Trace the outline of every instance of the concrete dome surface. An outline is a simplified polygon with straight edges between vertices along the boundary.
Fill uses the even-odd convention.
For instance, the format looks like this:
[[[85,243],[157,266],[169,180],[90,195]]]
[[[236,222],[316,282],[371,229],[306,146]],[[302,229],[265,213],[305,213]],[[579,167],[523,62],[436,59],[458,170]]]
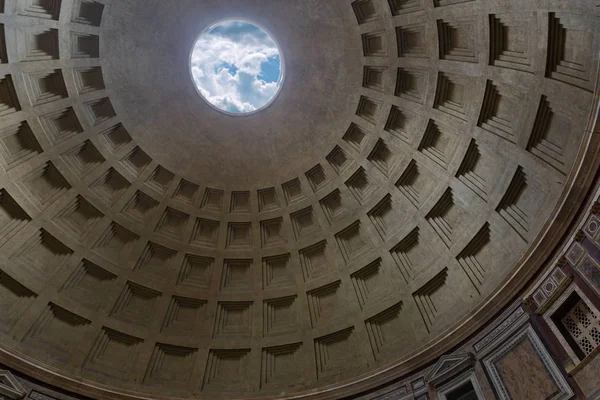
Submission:
[[[85,396],[104,398],[341,398],[372,389],[424,367],[475,334],[525,287],[555,250],[592,185],[599,161],[594,125],[598,106],[599,10],[591,1],[520,0],[3,0],[0,21],[0,361],[38,379]],[[189,74],[189,54],[195,40],[205,28],[223,19],[244,19],[265,28],[279,44],[285,61],[285,81],[274,103],[256,113],[238,118],[217,111],[199,97]]]

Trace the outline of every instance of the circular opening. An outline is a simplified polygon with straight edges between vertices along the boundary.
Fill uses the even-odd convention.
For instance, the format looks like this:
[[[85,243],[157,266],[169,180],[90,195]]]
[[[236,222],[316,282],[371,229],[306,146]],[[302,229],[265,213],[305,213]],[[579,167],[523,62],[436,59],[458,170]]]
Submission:
[[[250,22],[230,19],[218,22],[204,30],[195,41],[190,57],[190,73],[198,93],[215,109],[231,115],[248,115],[263,109],[273,102],[280,90],[283,82],[284,71],[283,58],[276,42],[265,30]]]

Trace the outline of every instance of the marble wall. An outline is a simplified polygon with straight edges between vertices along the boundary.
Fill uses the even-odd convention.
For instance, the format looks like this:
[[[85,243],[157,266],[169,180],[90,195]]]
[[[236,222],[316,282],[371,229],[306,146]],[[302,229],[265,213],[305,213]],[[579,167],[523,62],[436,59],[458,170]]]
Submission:
[[[565,239],[563,246],[542,272],[513,304],[498,314],[492,323],[468,341],[423,370],[360,396],[362,400],[418,399],[445,399],[442,390],[469,375],[477,382],[478,396],[483,399],[551,399],[555,400],[578,399],[600,399],[600,347],[582,356],[576,354],[575,345],[564,337],[555,322],[563,305],[575,295],[587,305],[593,314],[600,315],[600,231],[600,205],[597,201],[600,192],[596,192],[587,209],[573,227],[571,236]]]

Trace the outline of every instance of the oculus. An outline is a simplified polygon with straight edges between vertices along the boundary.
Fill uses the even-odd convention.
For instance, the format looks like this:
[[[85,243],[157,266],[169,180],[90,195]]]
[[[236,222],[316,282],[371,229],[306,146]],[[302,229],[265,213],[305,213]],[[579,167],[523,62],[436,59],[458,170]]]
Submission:
[[[224,20],[210,26],[201,33],[195,42],[190,55],[190,71],[193,82],[199,94],[215,109],[231,115],[245,115],[257,112],[271,104],[278,94],[283,82],[284,70],[283,60],[279,47],[270,35],[263,29],[252,23],[241,20]]]

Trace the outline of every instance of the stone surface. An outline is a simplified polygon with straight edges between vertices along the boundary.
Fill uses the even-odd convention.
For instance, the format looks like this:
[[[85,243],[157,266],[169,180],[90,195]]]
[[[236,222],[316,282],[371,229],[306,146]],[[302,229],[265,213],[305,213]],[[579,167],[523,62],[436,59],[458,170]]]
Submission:
[[[314,149],[332,148],[352,117],[361,86],[348,84],[362,81],[361,49],[358,28],[350,5],[345,1],[265,1],[215,0],[199,2],[191,0],[172,2],[139,0],[123,2],[116,1],[106,8],[102,28],[103,71],[117,110],[135,140],[158,162],[192,180],[213,187],[233,189],[260,189],[302,174],[322,160],[325,154]],[[238,118],[215,111],[199,97],[192,83],[188,67],[191,48],[198,34],[216,21],[235,16],[250,20],[267,29],[279,43],[285,63],[285,82],[275,102],[257,115]]]
[[[468,338],[514,297],[553,251],[583,200],[598,164],[594,128],[598,60],[599,10],[588,2],[533,1],[267,0],[128,0],[0,0],[0,241],[0,358],[26,373],[87,396],[252,397],[298,395],[338,398],[371,389],[409,374],[420,396],[426,391],[423,375],[410,375]],[[280,43],[287,66],[285,83],[277,100],[265,110],[241,119],[216,112],[197,95],[188,72],[189,49],[202,29],[216,20],[243,16],[267,28]]]
[[[496,361],[496,366],[501,372],[501,376],[511,397],[511,398],[544,399],[548,398],[558,390],[552,379],[548,374],[544,366],[532,349],[531,343],[525,340],[514,348],[513,350],[502,358]]]

